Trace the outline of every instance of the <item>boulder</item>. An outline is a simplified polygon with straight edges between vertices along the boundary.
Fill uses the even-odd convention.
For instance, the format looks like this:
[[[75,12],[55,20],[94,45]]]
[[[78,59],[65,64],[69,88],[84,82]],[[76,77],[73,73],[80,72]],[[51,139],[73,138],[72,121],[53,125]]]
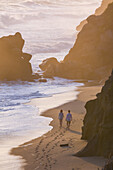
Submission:
[[[56,58],[53,57],[46,59],[42,62],[43,63],[38,66],[44,71],[43,76],[43,77],[48,78],[53,78],[54,75],[55,77],[55,71],[56,73],[59,65],[59,64],[58,60]]]
[[[24,44],[25,41],[22,38],[21,34],[18,32],[14,35],[5,36],[1,38],[0,39],[0,80],[18,80],[16,79],[24,80],[28,80],[28,81],[32,79],[32,70],[31,63],[29,62],[32,56],[32,55],[25,53],[22,51]]]
[[[54,66],[58,64],[59,63],[56,58],[52,57],[50,58],[48,58],[44,60],[43,61],[39,66],[41,69],[41,70],[45,71],[49,66],[53,65]]]
[[[48,81],[44,78],[41,78],[37,81],[42,82],[46,82]]]

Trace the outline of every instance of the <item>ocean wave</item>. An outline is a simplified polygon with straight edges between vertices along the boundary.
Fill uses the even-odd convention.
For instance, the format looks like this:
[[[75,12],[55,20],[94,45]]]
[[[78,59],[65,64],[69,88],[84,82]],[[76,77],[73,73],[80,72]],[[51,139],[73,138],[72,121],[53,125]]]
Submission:
[[[20,93],[22,94],[15,95],[17,94],[10,95],[6,94],[8,95],[2,95],[1,93],[1,97],[0,106],[4,108],[4,107],[12,107],[17,106],[23,103],[29,102],[30,99],[35,98],[47,97],[47,95],[39,93],[39,91],[35,91],[37,92],[34,92],[26,94]],[[8,109],[4,109],[4,111],[6,110]],[[10,109],[12,108],[8,108]]]
[[[36,8],[36,6],[50,6],[55,4],[55,2],[47,0],[42,1],[44,0],[40,1],[42,0],[34,0],[36,1],[32,0],[26,0],[28,1],[24,1],[22,4],[27,7],[31,7],[29,8],[34,7]]]
[[[17,19],[16,17],[6,14],[2,14],[4,15],[0,15],[0,20],[3,25],[3,27],[6,26],[17,24],[21,23],[24,21],[20,19]]]
[[[26,7],[31,7],[35,6],[36,8],[36,4],[38,6],[48,6],[48,7],[62,5],[66,5],[65,1],[57,0],[58,1],[54,0],[34,0],[36,1],[30,0],[32,1],[29,0],[24,2],[23,1],[23,5],[28,6]],[[69,2],[68,0],[68,4],[69,6]]]
[[[37,89],[38,84],[35,82],[23,82],[19,81],[3,82],[1,80],[0,85],[0,97],[1,95],[0,102],[0,113],[3,112],[7,112],[9,109],[9,111],[14,110],[16,109],[14,108],[24,103],[28,103],[30,100],[30,99],[34,98],[38,98],[47,97],[47,95],[40,91],[40,93]]]
[[[34,0],[36,1],[32,0],[28,0],[22,3],[27,6],[36,6],[34,5],[43,6],[57,6],[61,5],[66,6],[71,5],[69,6],[76,5],[82,5],[80,4],[84,5],[86,4],[87,5],[91,5],[99,2],[98,1],[98,0],[94,2],[91,1],[93,0]]]
[[[57,41],[56,39],[57,43],[54,44],[53,42],[53,45],[51,41],[51,44],[45,44],[47,43],[43,44],[45,43],[41,44],[37,43],[38,44],[31,44],[31,48],[29,49],[31,49],[30,53],[34,54],[32,55],[39,53],[57,53],[61,52],[66,51],[72,47],[73,43],[74,42],[70,40],[70,42],[65,42],[63,41],[58,43],[58,39]],[[67,39],[69,40],[68,37]]]
[[[29,0],[24,2],[23,1],[23,5],[30,7],[33,6],[37,5],[40,6],[49,6],[54,4],[54,2],[53,1],[45,0],[44,1],[42,0],[43,1],[39,0],[34,1],[30,0],[32,1]]]

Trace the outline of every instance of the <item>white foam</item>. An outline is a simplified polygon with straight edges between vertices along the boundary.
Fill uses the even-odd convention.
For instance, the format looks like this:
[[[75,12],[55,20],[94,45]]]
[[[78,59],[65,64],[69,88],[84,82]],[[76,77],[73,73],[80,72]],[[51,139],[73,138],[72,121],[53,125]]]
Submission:
[[[46,110],[53,108],[54,108],[61,105],[65,103],[67,103],[71,101],[76,99],[78,94],[80,93],[77,91],[67,91],[69,92],[59,93],[61,94],[56,94],[50,97],[44,98],[40,98],[40,99],[38,98],[34,99],[33,98],[29,104],[34,106],[38,108],[39,110],[39,114],[40,114]],[[69,108],[70,110],[72,109],[70,108]],[[77,89],[76,87],[75,89]]]

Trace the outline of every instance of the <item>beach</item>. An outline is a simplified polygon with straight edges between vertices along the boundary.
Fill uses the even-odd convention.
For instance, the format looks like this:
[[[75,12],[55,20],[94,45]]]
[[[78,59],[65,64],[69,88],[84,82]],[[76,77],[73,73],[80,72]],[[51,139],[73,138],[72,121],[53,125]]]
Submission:
[[[94,0],[93,2],[90,0],[64,0],[19,0],[10,0],[6,1],[2,0],[0,2],[0,37],[5,36],[13,36],[16,32],[20,33],[25,42],[24,46],[22,50],[24,52],[32,55],[30,62],[32,66],[33,73],[43,74],[42,73],[39,67],[43,60],[51,57],[55,57],[59,62],[61,62],[73,46],[77,37],[78,31],[76,31],[76,26],[83,20],[91,14],[95,13],[95,9],[99,7],[101,3],[101,0]],[[20,170],[21,160],[23,164],[23,162],[20,158],[9,154],[10,150],[17,147],[23,143],[39,137],[51,130],[53,126],[48,126],[52,119],[50,114],[50,119],[44,116],[40,116],[40,112],[50,109],[71,101],[76,98],[76,94],[72,92],[77,88],[75,87],[81,86],[81,83],[76,83],[75,80],[69,80],[62,78],[54,77],[54,79],[47,79],[47,83],[42,83],[37,80],[32,82],[18,80],[16,81],[0,81],[0,97],[1,95],[0,105],[0,170],[10,170],[14,169],[16,170]],[[42,104],[41,101],[44,101],[43,109],[44,110],[39,110],[39,103]],[[26,105],[31,99],[33,103],[36,101],[36,106],[35,108],[35,104],[31,105]],[[48,101],[45,105],[45,97],[47,102],[51,97],[52,102]],[[18,52],[17,47],[14,42],[15,51]],[[15,57],[19,55],[14,54]],[[48,102],[50,104],[47,106]],[[4,50],[7,51],[7,48]],[[9,75],[12,76],[12,73]],[[54,105],[53,102],[53,98],[54,100]]]
[[[24,159],[24,164],[22,165],[22,169],[29,170],[33,169],[34,170],[38,169],[41,170],[45,170],[43,169],[50,170],[73,170],[78,169],[91,170],[95,170],[104,166],[106,161],[107,160],[101,157],[90,157],[80,158],[73,156],[76,152],[80,151],[82,148],[86,146],[87,142],[88,141],[85,141],[81,140],[81,128],[83,123],[83,119],[85,115],[85,110],[84,106],[86,102],[90,100],[95,98],[97,93],[101,91],[101,86],[89,86],[85,87],[79,87],[78,89],[79,93],[76,100],[72,101],[69,102],[55,108],[47,110],[42,113],[42,116],[49,117],[50,117],[54,120],[50,123],[50,126],[53,126],[53,129],[41,137],[35,139],[31,141],[25,143],[16,148],[11,149],[11,154],[15,155],[20,156]],[[73,119],[70,128],[70,130],[66,130],[66,123],[65,119],[67,112],[68,109],[70,109],[72,114]],[[64,113],[63,127],[59,128],[58,114],[60,109],[63,109]]]

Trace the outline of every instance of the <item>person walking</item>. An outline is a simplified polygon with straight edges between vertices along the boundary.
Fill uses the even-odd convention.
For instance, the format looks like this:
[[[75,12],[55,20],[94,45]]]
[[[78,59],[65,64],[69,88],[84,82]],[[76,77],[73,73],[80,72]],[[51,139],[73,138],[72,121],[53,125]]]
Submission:
[[[72,119],[72,113],[71,115],[70,111],[69,109],[66,117],[67,125],[67,129],[69,129]]]
[[[58,116],[60,124],[60,129],[62,127],[63,117],[64,117],[63,110],[60,110],[59,117]]]

